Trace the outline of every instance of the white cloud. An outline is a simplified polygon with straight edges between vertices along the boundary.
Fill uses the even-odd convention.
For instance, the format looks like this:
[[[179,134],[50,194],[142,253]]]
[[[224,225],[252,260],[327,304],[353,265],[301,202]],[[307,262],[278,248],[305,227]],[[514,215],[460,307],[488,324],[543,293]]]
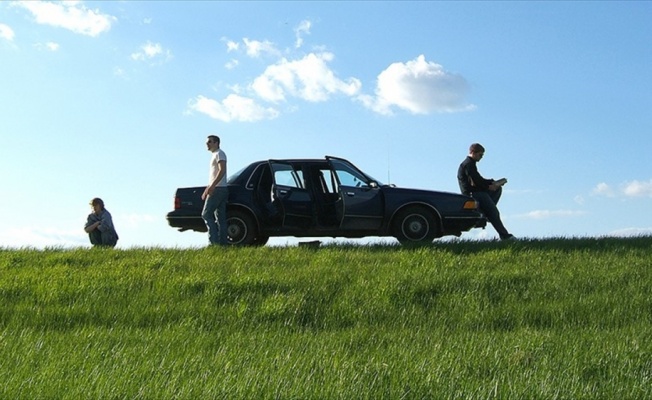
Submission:
[[[0,232],[0,242],[2,247],[13,248],[23,248],[27,247],[40,249],[48,247],[76,247],[83,246],[88,244],[88,236],[84,233],[82,228],[78,227],[75,229],[59,229],[27,226],[23,227],[13,228]]]
[[[34,46],[40,50],[45,50],[53,52],[55,52],[59,50],[60,46],[58,43],[54,42],[48,42],[44,43],[39,43]]]
[[[113,70],[113,75],[119,77],[125,77],[126,75],[126,73],[124,69],[120,67],[114,67]]]
[[[350,78],[346,81],[340,80],[326,64],[334,58],[331,53],[311,53],[301,59],[294,61],[283,59],[276,64],[269,66],[262,75],[256,78],[251,86],[255,93],[265,101],[274,102],[284,101],[288,96],[297,97],[306,101],[315,102],[328,100],[331,95],[341,93],[351,97],[360,91],[361,83],[357,78]]]
[[[237,59],[233,59],[231,60],[225,64],[225,68],[229,70],[235,69],[239,64],[239,62]]]
[[[58,43],[52,42],[48,42],[46,43],[45,44],[46,48],[51,51],[57,51],[59,48],[60,47]]]
[[[12,28],[5,24],[0,23],[0,39],[3,39],[8,41],[11,42],[14,40],[15,34]]]
[[[393,107],[408,111],[414,114],[428,114],[434,112],[452,112],[472,110],[476,107],[465,102],[465,98],[469,88],[467,81],[460,75],[445,71],[441,65],[426,61],[423,54],[406,63],[397,62],[392,64],[378,75],[375,96],[365,95],[359,96],[359,100],[367,107],[376,112],[387,115],[392,114]]]
[[[66,248],[91,247],[88,236],[83,229],[83,220],[80,226],[78,221],[65,223],[62,227],[25,226],[9,228],[0,231],[0,248],[33,248],[37,249],[52,248]],[[117,246],[128,244],[129,239],[141,236],[143,231],[152,228],[159,229],[156,224],[161,224],[161,217],[147,214],[121,214],[114,219],[120,238]],[[142,242],[143,238],[138,239]]]
[[[616,190],[606,183],[600,183],[592,190],[592,194],[610,197],[622,196],[629,197],[652,197],[652,180],[646,182],[635,180],[634,181],[626,182],[619,186],[618,190]]]
[[[191,111],[196,111],[204,114],[214,119],[226,122],[237,121],[251,122],[266,119],[272,119],[278,117],[278,111],[272,108],[266,108],[257,104],[253,99],[234,94],[230,94],[222,102],[199,95],[196,99],[189,101],[188,108]]]
[[[146,214],[121,214],[116,220],[116,226],[119,227],[129,229],[137,228],[141,226],[158,222],[160,219],[160,217]]]
[[[84,6],[81,2],[77,1],[49,2],[47,1],[22,1],[12,3],[27,10],[35,17],[37,23],[64,28],[76,33],[94,37],[109,30],[116,18],[107,14],[103,14],[98,10],[91,10]]]
[[[295,48],[300,48],[303,44],[303,36],[305,35],[309,35],[310,33],[310,29],[312,24],[310,20],[305,20],[300,22],[299,26],[295,29],[296,40],[295,44]]]
[[[597,195],[612,197],[614,196],[614,192],[612,188],[606,183],[602,182],[603,183],[600,183],[592,190],[592,194]]]
[[[131,54],[131,59],[138,61],[157,61],[164,62],[172,58],[172,53],[168,50],[163,48],[161,44],[148,41],[140,47],[140,51]]]
[[[539,219],[561,218],[576,217],[588,214],[584,211],[574,210],[535,210],[525,214],[515,215],[516,218],[534,219],[541,220]]]
[[[239,47],[239,43],[234,41],[223,38],[222,40],[227,43],[226,44],[227,48],[227,52],[231,52],[238,51]]]
[[[282,56],[280,52],[272,42],[245,39],[238,43],[226,38],[220,38],[226,44],[227,52],[237,52],[243,50],[249,57],[256,58],[266,55],[278,56],[279,60],[269,66],[248,85],[235,85],[239,89],[221,101],[199,96],[189,102],[189,111],[198,111],[223,121],[254,121],[278,116],[279,112],[275,109],[262,106],[257,102],[280,103],[295,99],[311,102],[329,101],[333,96],[344,95],[360,101],[366,106],[378,113],[391,114],[394,107],[417,114],[425,114],[433,112],[451,112],[475,109],[464,100],[469,86],[462,76],[445,71],[441,65],[426,61],[423,55],[405,63],[395,63],[379,74],[375,96],[361,95],[361,81],[354,77],[342,80],[329,66],[335,56],[328,51],[312,52],[297,59]],[[303,45],[302,36],[310,34],[311,21],[303,20],[295,29],[297,48]],[[225,64],[226,70],[239,66],[239,60],[233,59]]]
[[[652,180],[646,182],[642,182],[635,180],[630,182],[626,182],[622,187],[622,191],[625,196],[632,197],[652,197]]]
[[[257,58],[264,54],[268,54],[274,56],[279,56],[280,52],[276,48],[272,42],[266,41],[249,40],[248,38],[244,38],[243,41],[245,45],[247,55],[254,58]]]

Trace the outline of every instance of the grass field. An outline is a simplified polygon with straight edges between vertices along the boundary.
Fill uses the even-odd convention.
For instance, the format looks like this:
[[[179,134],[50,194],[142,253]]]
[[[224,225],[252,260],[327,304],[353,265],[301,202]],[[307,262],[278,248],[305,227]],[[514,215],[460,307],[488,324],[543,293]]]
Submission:
[[[330,246],[317,249],[286,247],[211,249],[0,249],[0,399],[377,399],[652,399],[652,237],[623,239],[554,239],[511,242],[450,242],[415,248],[391,246]]]

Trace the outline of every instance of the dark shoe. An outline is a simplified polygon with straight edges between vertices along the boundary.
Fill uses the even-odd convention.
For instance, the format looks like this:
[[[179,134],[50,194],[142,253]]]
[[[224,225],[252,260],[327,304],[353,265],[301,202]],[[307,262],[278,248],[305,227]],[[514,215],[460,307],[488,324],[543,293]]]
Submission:
[[[509,235],[502,237],[501,240],[506,241],[514,241],[518,240],[514,235],[510,234]]]

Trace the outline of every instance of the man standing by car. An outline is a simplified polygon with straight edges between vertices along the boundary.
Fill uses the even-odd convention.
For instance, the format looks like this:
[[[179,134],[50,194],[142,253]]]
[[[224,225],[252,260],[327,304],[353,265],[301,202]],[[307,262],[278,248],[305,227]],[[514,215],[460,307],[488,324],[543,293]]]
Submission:
[[[209,183],[203,193],[201,198],[205,201],[202,213],[202,217],[208,229],[209,239],[211,245],[227,245],[227,228],[226,207],[228,198],[227,177],[227,159],[226,155],[220,148],[220,138],[215,135],[209,135],[206,143],[208,149],[212,154],[209,166]]]
[[[478,172],[476,164],[483,158],[485,150],[483,146],[478,143],[473,143],[469,149],[469,154],[459,167],[457,176],[460,189],[462,194],[473,197],[479,204],[480,208],[499,235],[502,240],[516,239],[513,235],[509,233],[502,223],[497,205],[502,193],[502,186],[507,182],[504,178],[497,181],[492,179],[485,179]]]

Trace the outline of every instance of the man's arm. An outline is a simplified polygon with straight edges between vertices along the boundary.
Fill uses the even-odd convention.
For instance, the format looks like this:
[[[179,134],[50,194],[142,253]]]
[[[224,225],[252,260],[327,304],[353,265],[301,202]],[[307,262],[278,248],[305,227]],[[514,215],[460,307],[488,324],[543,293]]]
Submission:
[[[472,182],[473,187],[477,188],[479,190],[488,190],[492,184],[492,180],[488,180],[481,176],[477,169],[476,163],[470,163],[467,167],[468,176],[469,176]]]
[[[87,222],[84,227],[85,232],[88,233],[92,232],[94,230],[100,225],[101,221],[96,219],[98,218],[93,215],[95,214],[90,214],[87,219]]]
[[[204,200],[210,195],[211,195],[214,189],[224,176],[226,169],[226,160],[220,160],[217,167],[218,171],[216,178],[207,186],[202,196],[202,200]]]

